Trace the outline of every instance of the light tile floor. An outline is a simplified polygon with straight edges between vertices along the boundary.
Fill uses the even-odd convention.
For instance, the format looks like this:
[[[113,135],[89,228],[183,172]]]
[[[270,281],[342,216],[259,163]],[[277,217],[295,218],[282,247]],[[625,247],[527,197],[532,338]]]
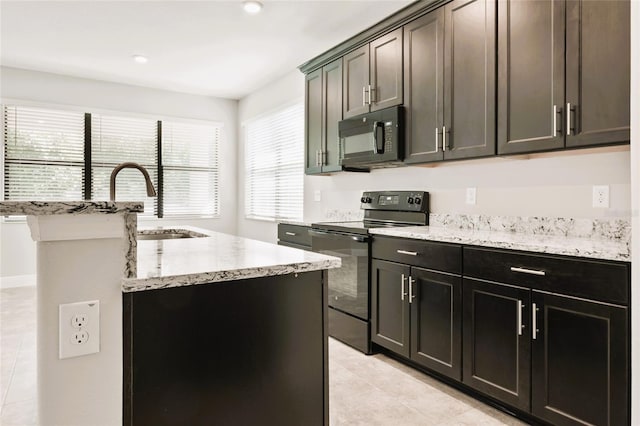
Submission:
[[[525,425],[520,421],[483,404],[426,375],[382,354],[366,356],[331,338],[329,347],[330,387],[330,425],[335,426],[374,426],[485,425]],[[1,393],[0,426],[16,425],[23,426],[37,425],[35,312],[36,300],[35,286],[0,290],[0,351],[1,355],[0,388]]]

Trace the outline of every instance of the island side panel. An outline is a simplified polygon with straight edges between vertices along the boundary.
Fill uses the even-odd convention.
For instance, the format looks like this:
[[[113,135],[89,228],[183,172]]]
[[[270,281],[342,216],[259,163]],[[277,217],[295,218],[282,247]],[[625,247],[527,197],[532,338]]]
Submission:
[[[124,294],[124,334],[125,342],[124,367],[124,425],[214,424],[219,425],[328,425],[328,382],[325,283],[323,270],[304,273],[128,293]]]

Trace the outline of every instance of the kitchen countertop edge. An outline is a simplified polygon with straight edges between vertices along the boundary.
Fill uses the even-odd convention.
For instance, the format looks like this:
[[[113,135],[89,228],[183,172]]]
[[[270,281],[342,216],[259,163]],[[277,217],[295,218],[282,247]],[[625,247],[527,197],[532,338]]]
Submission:
[[[417,226],[415,227],[389,228],[376,228],[368,230],[372,234],[377,235],[429,241],[461,244],[465,245],[516,250],[538,253],[561,255],[602,260],[622,261],[630,262],[630,244],[624,241],[592,239],[575,237],[555,236],[515,233],[510,233],[495,231],[483,231],[427,226]]]

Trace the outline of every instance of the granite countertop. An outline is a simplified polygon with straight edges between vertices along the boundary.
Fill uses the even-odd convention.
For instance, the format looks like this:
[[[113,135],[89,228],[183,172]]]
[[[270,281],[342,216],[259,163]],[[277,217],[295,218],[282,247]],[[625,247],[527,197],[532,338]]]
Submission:
[[[144,207],[142,202],[129,202],[95,201],[81,200],[79,201],[0,201],[0,215],[46,215],[69,214],[104,214],[127,213],[136,213],[143,212]]]
[[[373,234],[405,238],[443,242],[535,252],[597,259],[621,261],[630,261],[630,245],[627,241],[590,238],[544,235],[486,230],[474,230],[432,226],[417,226],[413,227],[389,228],[376,228],[368,230]]]
[[[122,292],[131,292],[227,281],[328,269],[340,267],[341,263],[339,258],[235,236],[192,227],[179,227],[193,233],[207,235],[203,237],[167,240],[138,240],[137,245],[137,277],[123,279]],[[158,233],[158,228],[151,230],[140,229],[139,233]],[[162,232],[175,232],[176,229],[167,229]]]

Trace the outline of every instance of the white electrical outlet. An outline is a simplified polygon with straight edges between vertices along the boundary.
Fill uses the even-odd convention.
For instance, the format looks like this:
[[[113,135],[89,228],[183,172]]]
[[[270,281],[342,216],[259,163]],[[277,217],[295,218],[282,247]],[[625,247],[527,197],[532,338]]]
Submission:
[[[321,190],[315,190],[314,193],[314,201],[316,202],[320,202],[321,200]]]
[[[593,207],[600,208],[609,208],[609,185],[594,185],[593,188]]]
[[[59,358],[61,359],[86,355],[99,352],[100,348],[99,305],[98,299],[93,301],[89,301],[66,304],[59,305]]]
[[[476,203],[476,189],[475,187],[471,187],[466,189],[466,204],[475,205]]]

